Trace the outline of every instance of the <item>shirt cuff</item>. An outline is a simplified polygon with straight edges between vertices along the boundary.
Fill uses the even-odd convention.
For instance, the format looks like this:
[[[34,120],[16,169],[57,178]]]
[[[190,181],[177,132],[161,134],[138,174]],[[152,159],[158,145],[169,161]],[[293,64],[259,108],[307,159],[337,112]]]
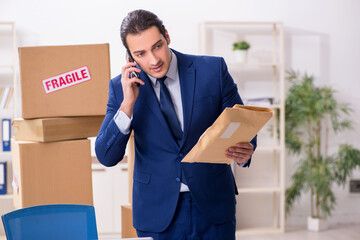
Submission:
[[[130,132],[130,127],[133,117],[132,115],[130,119],[124,112],[119,109],[115,116],[113,118],[121,133],[125,135],[129,134]]]

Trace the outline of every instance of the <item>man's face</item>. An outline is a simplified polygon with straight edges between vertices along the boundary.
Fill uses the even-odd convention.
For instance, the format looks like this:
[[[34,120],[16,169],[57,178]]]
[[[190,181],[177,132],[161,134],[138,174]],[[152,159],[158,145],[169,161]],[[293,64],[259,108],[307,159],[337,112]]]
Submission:
[[[152,26],[139,34],[128,34],[126,38],[127,43],[130,51],[134,59],[141,69],[151,76],[156,78],[160,78],[166,75],[169,69],[171,60],[171,53],[168,44],[170,43],[170,39],[168,34],[166,30],[166,39],[160,32],[156,26]]]

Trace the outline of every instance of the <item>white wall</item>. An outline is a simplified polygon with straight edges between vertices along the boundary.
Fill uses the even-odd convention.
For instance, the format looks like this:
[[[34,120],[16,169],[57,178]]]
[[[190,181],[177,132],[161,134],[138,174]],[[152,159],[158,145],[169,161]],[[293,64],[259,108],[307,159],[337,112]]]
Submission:
[[[187,0],[177,1],[155,0],[151,1],[143,0],[124,1],[114,0],[93,1],[77,0],[50,1],[40,0],[34,1],[20,0],[1,0],[0,5],[0,21],[6,21],[13,20],[17,22],[19,46],[80,44],[109,42],[111,47],[111,66],[112,76],[118,75],[125,58],[119,35],[120,22],[130,10],[141,8],[153,11],[163,20],[170,34],[173,48],[186,53],[197,53],[198,45],[198,24],[203,21],[280,21],[284,23],[286,30],[286,54],[287,66],[295,69],[312,73],[316,76],[318,84],[328,84],[338,90],[337,99],[349,102],[354,110],[353,119],[360,118],[360,67],[360,33],[358,25],[360,18],[358,12],[360,8],[360,0],[260,0],[224,0],[220,1],[204,0],[193,1]],[[330,219],[330,224],[355,222],[360,223],[359,195],[350,195],[347,186],[345,190],[336,188],[338,203],[333,215]],[[308,197],[304,197],[296,206],[294,210],[287,220],[288,225],[304,225],[308,210]],[[357,139],[360,128],[358,124],[353,131],[340,134],[331,138],[334,146],[338,143],[343,142],[351,143],[356,147],[360,148],[360,143]],[[287,158],[287,180],[291,175],[294,158]],[[359,171],[354,174],[359,178]]]

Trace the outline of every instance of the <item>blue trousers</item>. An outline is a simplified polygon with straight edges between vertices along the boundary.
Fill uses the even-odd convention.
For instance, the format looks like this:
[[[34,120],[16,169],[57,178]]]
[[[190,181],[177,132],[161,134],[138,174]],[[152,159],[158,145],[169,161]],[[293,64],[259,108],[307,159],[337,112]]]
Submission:
[[[232,221],[219,225],[214,224],[207,220],[202,214],[198,208],[195,202],[192,198],[190,192],[180,193],[180,195],[176,211],[174,216],[169,226],[165,231],[157,233],[155,232],[146,232],[137,230],[138,237],[151,237],[155,240],[235,240],[235,228],[236,230],[235,215]]]

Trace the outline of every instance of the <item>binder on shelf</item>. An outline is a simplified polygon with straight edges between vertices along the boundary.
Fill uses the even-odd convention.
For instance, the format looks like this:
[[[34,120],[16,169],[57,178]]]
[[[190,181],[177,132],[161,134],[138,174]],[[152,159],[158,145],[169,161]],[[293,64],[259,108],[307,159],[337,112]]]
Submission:
[[[0,162],[0,195],[5,195],[6,193],[6,162]]]
[[[10,151],[11,149],[10,139],[11,137],[11,119],[2,119],[2,139],[3,151]]]

